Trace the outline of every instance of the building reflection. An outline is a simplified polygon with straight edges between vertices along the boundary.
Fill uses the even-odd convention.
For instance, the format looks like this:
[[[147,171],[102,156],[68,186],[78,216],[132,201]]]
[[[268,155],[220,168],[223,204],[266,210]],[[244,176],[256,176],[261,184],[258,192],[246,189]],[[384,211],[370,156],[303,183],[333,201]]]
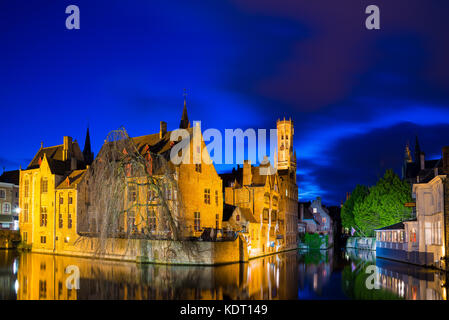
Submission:
[[[221,299],[225,300],[254,299],[260,300],[277,299],[391,299],[430,300],[447,299],[445,284],[445,275],[436,271],[396,262],[376,258],[374,252],[366,251],[317,251],[298,253],[294,251],[252,260],[244,264],[235,264],[212,267],[154,265],[27,253],[17,254],[10,251],[0,251],[0,299],[36,300],[107,299]],[[371,265],[376,265],[378,269],[380,290],[368,290],[366,284],[368,275],[367,268]],[[66,273],[66,269],[74,266],[79,269],[79,289],[69,289],[66,282],[71,273]]]
[[[6,300],[15,299],[18,285],[17,276],[19,266],[17,254],[11,251],[4,250],[0,250],[0,300]]]
[[[377,298],[384,299],[390,299],[394,298],[398,299],[415,300],[446,300],[447,296],[445,284],[445,274],[441,272],[412,265],[383,259],[376,258],[374,251],[360,250],[348,250],[345,254],[347,259],[351,262],[350,267],[345,268],[351,268],[351,275],[347,272],[343,272],[344,283],[360,283],[365,284],[366,279],[370,273],[365,272],[368,265],[376,264],[378,272],[378,282],[380,286],[381,290],[367,290],[366,285],[358,286],[354,285],[352,295],[353,298],[367,297],[373,297],[374,291],[378,291]],[[358,277],[361,279],[347,279],[350,277]]]
[[[17,299],[23,300],[60,299],[68,300],[75,299],[208,299],[288,299],[295,298],[297,275],[295,271],[297,252],[293,252],[289,254],[276,255],[254,260],[244,264],[234,264],[215,267],[202,267],[154,265],[141,265],[133,263],[119,262],[37,254],[21,254],[19,263]],[[79,290],[67,288],[66,281],[70,274],[64,273],[68,266],[78,266],[80,275]]]

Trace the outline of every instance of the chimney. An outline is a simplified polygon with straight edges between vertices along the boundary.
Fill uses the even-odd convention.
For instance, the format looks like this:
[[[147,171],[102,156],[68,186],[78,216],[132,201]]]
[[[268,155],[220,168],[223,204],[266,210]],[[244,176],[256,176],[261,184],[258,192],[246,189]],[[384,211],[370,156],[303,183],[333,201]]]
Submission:
[[[252,179],[251,164],[250,160],[246,160],[244,161],[243,170],[243,185],[251,185]]]
[[[422,152],[420,154],[420,170],[424,170],[425,168],[425,154],[426,153]]]
[[[71,158],[72,154],[72,138],[68,136],[64,136],[63,139],[63,161],[65,161]]]
[[[304,204],[300,204],[300,221],[303,221],[304,219]]]
[[[448,174],[449,172],[449,146],[444,146],[442,150],[443,162],[443,170],[445,174]]]
[[[316,201],[319,206],[321,206],[321,197],[317,197]]]
[[[160,139],[162,139],[163,138],[167,131],[167,123],[163,121],[160,121]]]

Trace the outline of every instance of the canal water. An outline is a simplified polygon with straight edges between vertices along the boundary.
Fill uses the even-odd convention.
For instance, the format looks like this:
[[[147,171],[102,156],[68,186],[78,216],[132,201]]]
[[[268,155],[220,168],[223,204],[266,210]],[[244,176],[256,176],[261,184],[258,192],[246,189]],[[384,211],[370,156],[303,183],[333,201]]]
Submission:
[[[19,253],[12,251],[0,251],[0,299],[127,299],[329,299],[386,299],[435,300],[446,299],[446,291],[444,275],[436,271],[376,258],[373,251],[338,251],[330,250],[303,252],[292,251],[252,260],[248,263],[227,265],[213,267],[187,266],[144,265],[132,263],[27,253]],[[375,288],[374,276],[368,277],[377,269],[378,289]]]

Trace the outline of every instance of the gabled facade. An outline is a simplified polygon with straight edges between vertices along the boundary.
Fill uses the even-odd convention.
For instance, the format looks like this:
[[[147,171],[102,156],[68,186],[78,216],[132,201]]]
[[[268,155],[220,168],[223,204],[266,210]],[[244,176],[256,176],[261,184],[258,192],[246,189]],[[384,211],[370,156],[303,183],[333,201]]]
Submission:
[[[85,167],[83,155],[76,141],[72,141],[71,137],[65,136],[61,145],[40,148],[29,165],[26,170],[20,170],[20,183],[19,205],[21,209],[19,223],[22,242],[26,245],[32,246],[33,251],[55,252],[58,241],[63,241],[56,234],[55,230],[57,225],[56,214],[57,203],[56,202],[56,190],[60,183],[75,170],[84,169]]]
[[[249,160],[245,160],[243,168],[239,167],[230,174],[225,174],[221,175],[224,181],[224,200],[226,204],[249,209],[258,226],[255,230],[255,234],[251,236],[251,253],[261,255],[273,252],[283,244],[282,234],[284,230],[280,224],[279,209],[279,201],[280,197],[279,188],[279,178],[276,174],[270,175],[261,175],[261,169],[270,165],[252,166]]]
[[[200,237],[206,229],[215,229],[215,235],[221,236],[223,205],[222,181],[217,173],[208,153],[202,136],[200,127],[191,127],[188,121],[186,105],[185,103],[180,127],[189,139],[189,147],[185,149],[190,153],[182,156],[187,157],[191,160],[175,164],[170,159],[172,148],[180,141],[171,141],[172,131],[167,131],[167,124],[161,120],[159,132],[147,135],[131,138],[132,142],[142,157],[146,159],[151,176],[157,179],[161,179],[161,184],[165,186],[164,194],[169,206],[177,217],[182,217],[182,237]],[[156,238],[163,237],[168,233],[168,228],[163,222],[161,200],[156,192],[147,186],[135,187],[139,183],[143,183],[146,178],[130,171],[126,179],[129,183],[125,195],[125,213],[117,231],[129,234],[146,234]],[[86,195],[81,195],[83,206],[80,211],[82,224],[82,232],[94,233],[98,227],[92,220],[92,215],[86,205]],[[160,172],[152,165],[158,161],[152,157],[158,157],[165,160],[171,172]],[[103,146],[92,165],[91,169],[95,169],[96,161],[103,161],[107,142]],[[194,152],[197,148],[203,151],[199,163],[194,163]],[[153,208],[146,212],[149,203]],[[173,204],[180,202],[180,209]],[[198,136],[194,139],[194,132]]]

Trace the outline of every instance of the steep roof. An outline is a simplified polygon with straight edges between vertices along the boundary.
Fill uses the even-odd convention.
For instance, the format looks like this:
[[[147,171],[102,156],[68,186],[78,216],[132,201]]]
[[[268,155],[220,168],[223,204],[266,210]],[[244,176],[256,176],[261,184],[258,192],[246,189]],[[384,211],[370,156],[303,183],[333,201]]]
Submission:
[[[27,169],[34,169],[39,167],[40,166],[40,162],[44,157],[45,154],[47,158],[48,159],[52,159],[58,161],[63,161],[63,146],[62,144],[60,145],[52,146],[50,147],[40,148],[28,166]]]
[[[184,129],[190,128],[190,123],[188,117],[187,109],[186,104],[186,100],[184,100],[184,104],[183,111],[180,123],[179,128]]]
[[[19,185],[20,170],[14,170],[12,171],[4,171],[0,177],[0,182],[8,183],[16,185]]]
[[[62,189],[73,188],[77,186],[82,180],[87,169],[82,169],[84,170],[75,170],[71,172],[68,176],[64,178],[62,182],[58,185],[56,189]]]
[[[251,210],[248,208],[244,208],[240,207],[240,211],[242,215],[245,219],[247,221],[251,223],[257,223],[257,221],[254,217]]]
[[[167,131],[161,138],[160,133],[156,133],[137,137],[131,138],[137,148],[139,152],[143,153],[148,144],[149,151],[156,154],[166,154],[177,142],[170,141],[170,137],[173,131]],[[193,136],[193,128],[186,129],[191,137]]]

